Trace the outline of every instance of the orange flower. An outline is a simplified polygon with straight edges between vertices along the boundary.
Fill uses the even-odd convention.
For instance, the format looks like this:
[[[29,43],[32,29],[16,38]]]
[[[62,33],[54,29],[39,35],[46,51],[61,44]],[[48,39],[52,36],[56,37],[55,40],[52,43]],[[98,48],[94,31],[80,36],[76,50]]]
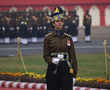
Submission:
[[[103,78],[97,78],[96,81],[100,83],[105,81],[105,79]]]
[[[107,83],[110,83],[110,80],[106,80],[103,82]]]
[[[21,72],[17,72],[16,74],[15,72],[15,76],[22,76],[22,73]]]

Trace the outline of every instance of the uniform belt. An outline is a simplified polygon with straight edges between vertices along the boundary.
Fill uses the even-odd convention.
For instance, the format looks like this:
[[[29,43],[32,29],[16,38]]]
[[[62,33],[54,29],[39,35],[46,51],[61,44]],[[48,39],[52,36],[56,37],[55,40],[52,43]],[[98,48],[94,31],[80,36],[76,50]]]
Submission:
[[[51,53],[51,57],[56,57],[62,60],[68,60],[69,55],[68,54],[67,52],[56,52],[58,53],[55,52],[53,53]]]

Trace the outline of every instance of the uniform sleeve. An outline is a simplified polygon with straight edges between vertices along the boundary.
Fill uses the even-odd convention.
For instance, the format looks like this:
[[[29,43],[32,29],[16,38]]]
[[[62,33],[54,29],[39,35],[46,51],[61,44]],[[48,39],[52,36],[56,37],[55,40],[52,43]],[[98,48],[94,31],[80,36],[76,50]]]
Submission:
[[[70,39],[71,43],[70,49],[69,50],[70,54],[69,52],[70,56],[70,58],[72,66],[74,70],[74,77],[76,77],[78,69],[77,61],[76,56],[74,45],[72,39]]]
[[[43,57],[47,64],[50,64],[51,62],[51,58],[48,45],[50,45],[48,43],[48,39],[46,38],[45,37],[44,42],[43,53]]]

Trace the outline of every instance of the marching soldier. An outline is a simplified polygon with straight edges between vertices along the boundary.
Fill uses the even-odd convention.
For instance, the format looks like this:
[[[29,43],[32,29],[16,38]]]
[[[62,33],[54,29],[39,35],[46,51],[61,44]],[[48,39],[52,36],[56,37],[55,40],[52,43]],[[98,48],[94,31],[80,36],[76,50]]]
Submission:
[[[86,42],[90,42],[91,38],[90,35],[91,37],[91,24],[92,20],[91,19],[91,15],[89,14],[89,10],[87,8],[86,12],[85,16],[84,14],[83,24],[85,28],[85,40]]]
[[[72,28],[73,30],[72,35],[72,39],[74,43],[77,42],[78,42],[78,31],[79,21],[79,17],[76,12],[76,10],[73,11],[72,22]]]
[[[47,74],[46,73],[47,86],[47,90],[73,90],[73,84],[75,80],[77,73],[77,62],[75,52],[74,46],[71,36],[65,33],[64,34],[63,28],[64,22],[63,11],[60,7],[56,7],[58,8],[55,8],[51,16],[52,18],[51,17],[52,21],[52,24],[54,28],[53,32],[50,33],[46,35],[45,39],[44,40],[44,49],[43,53],[44,59],[48,65]]]

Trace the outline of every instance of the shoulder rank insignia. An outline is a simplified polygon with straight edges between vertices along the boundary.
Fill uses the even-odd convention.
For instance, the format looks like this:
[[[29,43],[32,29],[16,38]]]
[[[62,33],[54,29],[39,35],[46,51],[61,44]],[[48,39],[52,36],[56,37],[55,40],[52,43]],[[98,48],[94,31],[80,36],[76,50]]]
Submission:
[[[46,37],[52,34],[52,32],[51,32],[47,34],[44,36]]]
[[[69,37],[73,37],[72,36],[66,33],[63,34],[67,36]]]

